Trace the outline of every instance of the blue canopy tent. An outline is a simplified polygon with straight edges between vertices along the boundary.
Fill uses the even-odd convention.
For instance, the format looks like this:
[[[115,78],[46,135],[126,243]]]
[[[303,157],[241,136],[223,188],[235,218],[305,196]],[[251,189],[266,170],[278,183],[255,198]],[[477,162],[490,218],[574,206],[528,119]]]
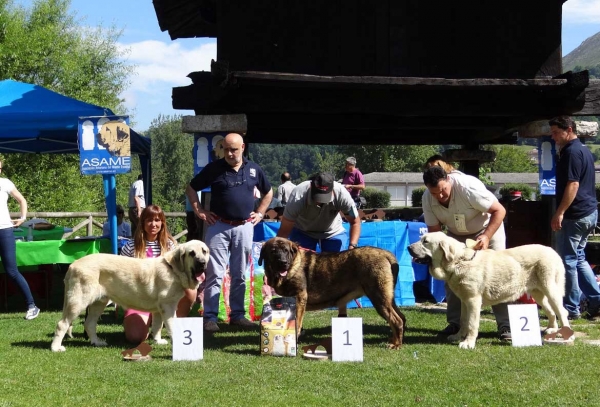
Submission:
[[[11,80],[0,81],[0,153],[34,153],[79,154],[78,137],[78,117],[109,116],[115,115],[111,110],[64,96],[40,86]],[[151,191],[151,141],[131,129],[131,152],[139,156],[144,183],[147,202],[152,202]],[[116,226],[116,196],[114,192],[114,175],[113,182],[104,181],[106,204],[111,224]],[[113,246],[116,247],[116,227],[111,227]]]

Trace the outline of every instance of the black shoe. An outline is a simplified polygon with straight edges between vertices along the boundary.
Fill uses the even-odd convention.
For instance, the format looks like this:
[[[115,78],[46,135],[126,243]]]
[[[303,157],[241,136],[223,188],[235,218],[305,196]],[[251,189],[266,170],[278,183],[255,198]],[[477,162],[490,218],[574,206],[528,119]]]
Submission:
[[[569,314],[568,316],[568,320],[577,320],[581,318],[581,314]]]
[[[502,341],[512,341],[512,338],[511,333],[509,328],[503,327],[505,328],[501,328],[498,333],[499,335],[499,339]]]
[[[586,319],[593,321],[600,321],[600,309],[596,308],[592,309],[593,308],[590,308],[582,314]]]
[[[447,335],[447,336],[456,334],[459,332],[460,328],[458,325],[453,324],[449,324],[446,328],[439,332],[439,335]]]

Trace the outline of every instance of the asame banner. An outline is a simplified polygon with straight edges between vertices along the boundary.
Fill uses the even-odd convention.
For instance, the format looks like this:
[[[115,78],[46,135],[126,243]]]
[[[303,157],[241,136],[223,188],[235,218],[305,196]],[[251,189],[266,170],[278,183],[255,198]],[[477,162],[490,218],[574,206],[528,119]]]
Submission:
[[[80,154],[80,170],[83,175],[102,174],[116,174],[127,173],[131,171],[131,140],[128,116],[104,116],[102,117],[80,117],[78,125],[78,138]]]

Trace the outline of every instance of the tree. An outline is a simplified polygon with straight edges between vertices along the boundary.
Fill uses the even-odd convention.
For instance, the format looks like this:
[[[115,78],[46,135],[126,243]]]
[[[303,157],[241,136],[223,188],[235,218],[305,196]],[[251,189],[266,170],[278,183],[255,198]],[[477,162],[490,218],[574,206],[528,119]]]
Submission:
[[[116,112],[126,113],[119,96],[129,84],[129,78],[135,68],[125,63],[123,59],[129,51],[116,46],[122,32],[113,28],[97,27],[83,30],[77,25],[74,15],[68,14],[69,0],[36,0],[30,10],[14,6],[10,0],[0,0],[0,75],[0,79],[11,79],[39,85],[70,97],[109,108]]]
[[[336,166],[343,169],[343,161],[333,162],[337,159],[333,156],[336,152],[336,146],[330,146],[285,144],[281,145],[261,144],[254,144],[250,143],[248,147],[250,158],[261,166],[269,181],[274,186],[280,185],[280,175],[285,171],[289,172],[294,183],[298,183],[307,180],[309,176],[316,172],[321,171],[330,170]]]
[[[181,132],[181,116],[160,116],[153,120],[146,134],[152,141],[153,189],[154,203],[161,206],[166,211],[185,211],[185,190],[187,185],[193,177],[193,167],[192,150],[194,142],[193,135]]]
[[[30,10],[16,5],[10,0],[0,0],[0,80],[11,79],[43,86],[67,96],[108,108],[118,113],[126,113],[119,96],[126,87],[134,67],[126,65],[122,58],[128,51],[116,46],[121,32],[113,28],[106,29],[98,27],[84,31],[75,23],[75,16],[68,12],[69,0],[36,0]],[[102,176],[82,176],[79,172],[79,155],[21,154],[7,154],[4,158],[8,175],[28,200],[30,211],[105,211]],[[122,203],[133,176],[128,175],[117,176],[117,190],[119,202]]]
[[[363,174],[373,172],[420,172],[423,165],[429,157],[439,152],[439,147],[435,146],[418,146],[396,145],[356,145],[354,146],[342,146],[340,150],[346,156],[354,156],[357,160],[357,165]]]
[[[506,146],[490,146],[496,153],[496,160],[488,165],[483,165],[488,168],[489,168],[490,172],[497,173],[503,172],[508,173],[512,172],[521,173],[538,172],[538,166],[529,157],[526,152],[515,146]]]

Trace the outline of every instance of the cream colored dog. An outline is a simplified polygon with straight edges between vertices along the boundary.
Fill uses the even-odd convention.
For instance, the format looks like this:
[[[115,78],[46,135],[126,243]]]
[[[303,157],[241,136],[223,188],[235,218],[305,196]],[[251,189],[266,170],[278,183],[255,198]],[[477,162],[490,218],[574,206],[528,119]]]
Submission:
[[[497,304],[514,301],[527,291],[543,309],[548,318],[547,333],[558,332],[557,315],[562,326],[569,327],[568,314],[562,305],[565,283],[565,271],[561,258],[553,249],[542,245],[526,245],[500,251],[486,250],[478,251],[468,248],[463,244],[441,232],[427,233],[417,242],[410,245],[408,249],[416,262],[429,264],[429,271],[434,278],[446,281],[451,289],[461,299],[461,330],[455,335],[451,335],[448,339],[452,341],[460,341],[459,348],[474,349],[479,327],[481,306]]]
[[[185,289],[196,289],[209,261],[209,249],[202,241],[192,240],[177,247],[163,256],[156,258],[139,259],[109,254],[93,254],[73,262],[65,275],[65,293],[62,319],[58,322],[51,346],[53,352],[65,351],[62,341],[67,332],[71,338],[72,323],[89,305],[89,310],[84,326],[92,345],[104,347],[107,343],[99,339],[96,333],[97,321],[110,300],[126,308],[152,312],[152,335],[157,344],[164,344],[168,342],[161,338],[161,329],[164,322],[170,335],[178,303],[183,296]]]

